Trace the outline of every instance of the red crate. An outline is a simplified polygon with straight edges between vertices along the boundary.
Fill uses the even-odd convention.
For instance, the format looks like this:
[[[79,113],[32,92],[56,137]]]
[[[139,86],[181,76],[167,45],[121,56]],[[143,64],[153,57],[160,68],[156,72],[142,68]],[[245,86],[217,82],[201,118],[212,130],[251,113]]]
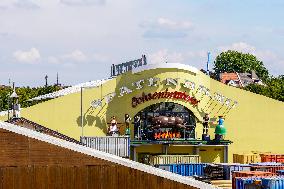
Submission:
[[[274,165],[271,165],[267,166],[251,166],[251,170],[254,171],[259,171],[270,172],[274,174],[277,174],[275,173],[279,170],[283,170],[284,169],[284,165],[278,165],[272,166]]]
[[[284,155],[278,154],[260,154],[261,160],[261,162],[271,162],[284,163]]]

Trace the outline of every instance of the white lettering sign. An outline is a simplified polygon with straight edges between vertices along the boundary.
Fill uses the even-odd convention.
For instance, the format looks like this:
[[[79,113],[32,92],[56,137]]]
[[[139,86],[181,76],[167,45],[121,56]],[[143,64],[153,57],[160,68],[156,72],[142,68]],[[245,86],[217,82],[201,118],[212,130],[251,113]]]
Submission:
[[[148,85],[147,86],[152,87],[156,87],[161,83],[159,78],[152,77],[154,78],[142,79],[141,79],[137,81],[132,83],[132,84],[135,88],[136,89],[131,89],[125,86],[122,86],[119,90],[119,96],[117,97],[121,97],[125,95],[125,94],[129,94],[133,92],[133,90],[141,90],[146,84],[145,80],[146,81],[148,81]],[[198,89],[197,89],[196,93],[200,93],[209,97],[212,99],[212,98],[218,102],[222,104],[225,104],[227,107],[234,108],[237,106],[238,102],[234,101],[233,105],[232,106],[230,105],[232,101],[232,100],[217,92],[215,92],[212,97],[209,89],[202,85],[199,85]],[[189,80],[185,79],[183,84],[181,85],[184,87],[190,90],[195,90],[197,85],[193,82]],[[179,78],[167,78],[164,80],[166,84],[164,85],[168,86],[171,85],[178,86],[179,82]],[[104,96],[106,103],[110,103],[116,95],[116,93],[114,92]],[[102,106],[102,99],[97,99],[99,100],[94,100],[91,104],[92,107],[95,108]]]
[[[101,99],[97,99],[99,100],[95,100],[91,102],[91,107],[96,109],[97,107],[102,106],[102,102]]]
[[[166,84],[167,86],[172,85],[177,86],[178,84],[178,79],[180,78],[174,78],[176,79],[170,78],[166,78]]]
[[[183,87],[187,88],[191,90],[195,90],[195,83],[188,80],[184,80],[186,81],[184,82]]]
[[[116,95],[115,91],[114,93],[111,93],[105,96],[106,102],[106,103],[110,103]]]
[[[136,89],[141,89],[144,87],[140,84],[143,83],[144,83],[144,79],[140,80],[131,84],[134,86],[136,86]]]
[[[120,88],[120,96],[118,97],[122,97],[125,93],[128,94],[132,92],[133,91],[128,88],[124,86]]]
[[[158,78],[149,78],[148,81],[149,81],[149,85],[147,86],[151,86],[149,87],[154,86],[156,87],[158,84],[157,83],[161,80]]]

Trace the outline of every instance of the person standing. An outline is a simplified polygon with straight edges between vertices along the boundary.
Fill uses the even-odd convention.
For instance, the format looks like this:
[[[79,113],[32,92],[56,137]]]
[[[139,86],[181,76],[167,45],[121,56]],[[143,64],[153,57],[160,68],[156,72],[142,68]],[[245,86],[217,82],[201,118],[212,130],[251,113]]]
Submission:
[[[134,125],[135,131],[138,133],[135,133],[135,138],[137,138],[139,140],[141,137],[141,120],[140,115],[136,115],[134,118]]]
[[[125,135],[130,135],[130,128],[131,116],[130,118],[129,114],[125,114],[125,124],[126,126]]]
[[[115,116],[113,116],[111,122],[111,124],[109,128],[109,135],[114,136],[114,135],[118,135],[119,134],[118,130],[119,132],[118,124],[117,126],[117,121]]]
[[[207,135],[206,136],[208,135],[209,123],[210,117],[209,119],[209,115],[207,112],[203,118],[203,135]]]

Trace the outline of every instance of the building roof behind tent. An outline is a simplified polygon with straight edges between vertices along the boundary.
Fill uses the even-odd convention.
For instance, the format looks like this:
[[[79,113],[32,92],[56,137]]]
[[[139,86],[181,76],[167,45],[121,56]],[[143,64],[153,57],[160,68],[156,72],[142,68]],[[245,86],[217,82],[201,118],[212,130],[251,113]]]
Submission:
[[[254,80],[259,80],[259,78],[256,73],[255,70],[252,70],[251,73],[251,78]]]
[[[233,80],[235,81],[239,79],[237,73],[233,72],[234,73],[228,73],[224,72],[226,73],[221,73],[220,76],[220,82],[225,83],[228,81]]]
[[[243,84],[243,88],[244,87],[251,83],[254,83],[254,79],[252,79],[252,77],[251,73],[239,73],[240,79]]]
[[[194,67],[187,65],[179,63],[159,63],[157,64],[149,64],[144,66],[138,67],[132,70],[132,73],[137,73],[148,70],[162,68],[175,68],[180,69],[191,72],[195,74],[199,73],[198,72],[198,69]]]
[[[70,142],[51,136],[41,133],[25,128],[21,127],[8,123],[0,121],[0,128],[7,130],[11,132],[26,136],[34,139],[58,146],[78,152],[94,157],[101,159],[127,167],[145,172],[154,175],[161,177],[181,183],[191,186],[199,188],[210,189],[214,189],[219,188],[212,185],[190,178],[175,174],[161,169],[155,168],[151,166],[140,163],[127,159],[107,153],[100,151],[81,145]]]

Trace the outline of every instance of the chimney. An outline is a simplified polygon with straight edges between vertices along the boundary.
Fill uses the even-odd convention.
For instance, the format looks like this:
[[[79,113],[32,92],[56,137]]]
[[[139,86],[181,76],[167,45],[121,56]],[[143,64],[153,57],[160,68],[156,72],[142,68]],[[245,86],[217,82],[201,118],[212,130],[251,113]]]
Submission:
[[[259,79],[257,75],[256,74],[255,70],[251,70],[251,79],[254,80],[258,80]]]

